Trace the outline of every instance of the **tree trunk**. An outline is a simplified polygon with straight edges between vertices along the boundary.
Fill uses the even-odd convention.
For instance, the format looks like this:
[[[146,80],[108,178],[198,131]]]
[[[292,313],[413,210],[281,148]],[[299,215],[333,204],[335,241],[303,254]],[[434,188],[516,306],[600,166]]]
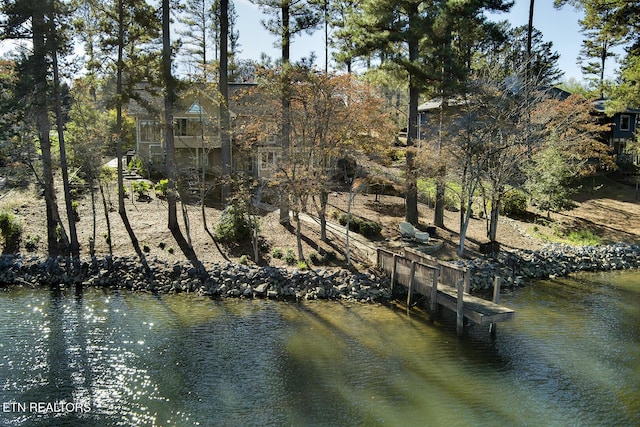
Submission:
[[[281,145],[282,151],[281,162],[284,167],[288,166],[289,156],[291,117],[290,96],[290,91],[288,78],[290,70],[290,43],[291,39],[290,24],[290,16],[289,3],[283,0],[281,8],[282,22],[282,37],[281,42],[282,53],[282,89],[281,108],[282,112],[281,135]],[[280,223],[287,226],[290,225],[289,212],[289,201],[288,194],[284,185],[280,189]]]
[[[57,227],[59,223],[59,217],[55,191],[51,153],[50,130],[50,124],[48,114],[47,69],[45,37],[47,29],[43,10],[34,6],[32,18],[34,73],[35,88],[34,93],[34,103],[37,129],[40,146],[43,170],[42,177],[43,188],[46,207],[47,239],[48,255],[53,256],[59,255],[59,248],[57,232]]]
[[[354,187],[355,183],[351,185],[350,190],[347,209],[347,219],[345,227],[346,243],[346,258],[347,266],[351,266],[350,236],[350,227],[351,211],[352,203],[355,197],[356,193]]]
[[[206,274],[206,270],[198,258],[193,248],[185,238],[180,229],[177,216],[177,192],[176,188],[177,180],[177,173],[175,157],[173,113],[176,96],[176,83],[173,77],[171,68],[172,64],[171,53],[170,26],[170,13],[169,0],[162,0],[162,37],[163,41],[162,58],[162,71],[165,87],[164,105],[165,125],[166,163],[166,168],[168,183],[167,195],[168,207],[168,227],[181,250],[185,256],[202,276]]]
[[[219,73],[219,89],[221,96],[220,114],[221,120],[221,150],[223,182],[223,201],[226,201],[229,191],[229,184],[232,167],[230,127],[229,99],[228,88],[228,38],[229,18],[228,14],[229,0],[220,0],[220,50]]]
[[[444,224],[445,192],[446,186],[444,180],[444,178],[438,177],[436,184],[435,204],[434,213],[434,225],[437,227],[444,228]]]
[[[415,160],[414,141],[417,137],[418,125],[418,106],[420,90],[416,76],[411,73],[409,75],[409,111],[407,135],[407,142],[405,180],[405,189],[406,205],[405,220],[414,225],[418,225],[418,207],[417,178],[414,161]],[[409,40],[409,61],[413,62],[418,60],[419,47],[417,37],[411,37]],[[413,22],[414,13],[410,13],[409,27],[416,26]],[[415,16],[417,16],[417,5],[414,5],[415,11]]]
[[[162,36],[163,40],[162,63],[162,72],[165,86],[164,105],[165,135],[166,163],[166,170],[168,182],[167,194],[168,208],[168,229],[172,231],[180,228],[179,227],[177,216],[177,172],[175,160],[174,123],[173,110],[175,102],[175,83],[172,75],[171,66],[170,15],[169,0],[162,0]]]
[[[531,77],[529,72],[531,69],[532,47],[533,28],[534,8],[535,4],[535,0],[530,0],[529,9],[528,19],[527,34],[527,62],[526,66],[527,74],[526,79],[529,79]]]
[[[319,197],[320,199],[320,208],[319,212],[321,241],[327,242],[327,238],[326,225],[327,224],[326,217],[326,213],[328,202],[328,197],[329,195],[327,191],[321,190]]]
[[[296,236],[298,256],[298,260],[300,261],[304,261],[304,257],[302,244],[301,231],[301,226],[300,213],[296,210],[294,210],[293,213],[294,219],[296,223]]]
[[[97,214],[95,197],[94,180],[93,175],[90,171],[89,177],[90,187],[90,192],[92,212],[92,235],[90,243],[90,256],[92,259],[95,255],[95,246],[97,230],[96,231],[97,225]]]
[[[499,216],[500,208],[500,197],[494,194],[491,201],[490,221],[489,226],[489,233],[488,237],[491,242],[497,241],[497,232]]]
[[[109,253],[112,257],[113,253],[111,237],[111,230],[109,214],[109,210],[106,198],[105,196],[103,184],[99,180],[99,187],[101,195],[107,228],[107,241],[109,249]]]
[[[251,214],[251,208],[249,205],[249,210],[248,217],[252,243],[253,255],[254,262],[257,264],[259,263],[259,231],[257,215]]]
[[[126,212],[124,197],[123,159],[122,138],[122,134],[123,120],[122,116],[123,100],[122,101],[123,89],[122,76],[125,67],[124,62],[124,44],[125,40],[124,35],[124,9],[123,0],[118,0],[118,44],[116,78],[116,145],[117,167],[118,197],[118,211],[129,237],[133,247],[148,275],[151,271],[147,263],[146,258],[140,247],[139,242],[131,225]]]
[[[190,222],[188,214],[187,207],[181,197],[181,207],[184,225],[185,225],[185,233],[188,245],[191,247],[192,246],[192,242],[190,234]]]
[[[480,170],[479,169],[474,172],[470,178],[465,170],[462,187],[463,189],[463,195],[461,195],[460,239],[459,243],[458,254],[460,257],[464,256],[465,248],[466,235],[472,211],[473,197],[479,183],[480,177]],[[465,182],[469,180],[472,182]]]
[[[205,231],[209,236],[212,240],[217,249],[220,254],[226,261],[230,261],[229,259],[223,251],[219,244],[217,239],[213,233],[209,230],[207,223],[206,214],[206,210],[204,204],[201,207],[202,218],[203,220],[203,224]]]
[[[60,83],[56,46],[52,52],[53,63],[54,89],[55,110],[57,130],[59,142],[60,161],[63,183],[63,187],[69,230],[70,243],[69,252],[74,259],[79,259],[79,245],[76,228],[76,223],[73,211],[69,179],[65,140],[64,135],[64,126],[62,114],[62,101],[60,93]]]

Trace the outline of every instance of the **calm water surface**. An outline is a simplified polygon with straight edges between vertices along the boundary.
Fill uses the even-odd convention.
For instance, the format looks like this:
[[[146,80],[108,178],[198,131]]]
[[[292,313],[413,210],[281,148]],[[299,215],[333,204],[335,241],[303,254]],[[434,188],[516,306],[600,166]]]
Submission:
[[[497,340],[492,341],[486,329],[475,326],[464,339],[456,338],[453,315],[431,325],[422,314],[386,306],[320,302],[300,304],[258,300],[217,301],[188,295],[162,296],[95,290],[83,292],[16,289],[0,291],[0,426],[356,426],[495,426],[499,425],[640,426],[640,272],[581,275],[571,279],[542,282],[503,296],[501,302],[517,310],[516,321],[499,325]]]

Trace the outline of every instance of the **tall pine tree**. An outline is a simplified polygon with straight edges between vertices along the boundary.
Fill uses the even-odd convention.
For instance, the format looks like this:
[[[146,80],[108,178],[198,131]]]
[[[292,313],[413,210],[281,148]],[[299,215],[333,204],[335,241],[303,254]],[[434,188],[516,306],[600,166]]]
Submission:
[[[290,49],[293,37],[303,32],[312,31],[320,23],[320,15],[317,6],[305,0],[254,0],[271,18],[262,22],[266,29],[280,38],[281,56],[281,107],[282,113],[280,133],[280,141],[282,150],[281,165],[287,165],[289,156],[290,145],[291,121],[290,115],[291,105],[291,95],[289,90],[291,69],[290,58]],[[290,225],[288,196],[283,189],[280,195],[280,224]]]
[[[418,104],[421,92],[428,86],[443,88],[454,81],[461,64],[453,62],[452,44],[455,33],[454,23],[477,16],[483,9],[506,10],[510,6],[498,1],[476,1],[468,4],[435,0],[428,2],[413,0],[390,1],[386,0],[365,0],[361,3],[362,13],[352,16],[347,28],[352,28],[352,39],[354,43],[354,53],[364,55],[377,51],[383,59],[399,64],[408,74],[409,97],[405,173],[406,221],[416,225],[418,221],[417,169],[415,163],[415,145],[418,129]],[[443,225],[436,217],[435,225]]]
[[[29,89],[29,93],[25,94],[29,99],[29,116],[34,120],[37,131],[42,165],[42,174],[40,181],[43,189],[46,207],[47,240],[48,254],[57,255],[60,251],[58,240],[58,229],[64,231],[64,227],[60,219],[55,189],[50,136],[51,126],[49,118],[51,90],[50,81],[52,77],[51,60],[51,54],[56,48],[55,37],[52,38],[50,21],[54,14],[54,2],[47,0],[13,0],[5,3],[2,8],[5,18],[3,24],[4,30],[3,39],[15,39],[30,40],[32,44],[32,49],[23,66],[21,76],[24,81],[22,86]]]

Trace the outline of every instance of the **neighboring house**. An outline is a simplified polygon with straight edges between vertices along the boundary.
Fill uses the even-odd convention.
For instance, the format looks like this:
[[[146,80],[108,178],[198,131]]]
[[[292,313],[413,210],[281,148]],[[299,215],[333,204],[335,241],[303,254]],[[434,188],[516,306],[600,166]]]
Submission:
[[[606,98],[593,101],[595,114],[601,117],[602,123],[611,123],[610,131],[602,135],[603,141],[611,147],[618,163],[629,163],[634,159],[627,151],[628,144],[636,138],[636,134],[640,119],[640,109],[627,108],[625,111],[617,113],[610,117],[605,115]],[[439,119],[439,114],[442,104],[442,98],[436,98],[422,104],[418,108],[419,119],[418,117],[419,141],[434,138],[437,134]],[[546,91],[549,97],[563,101],[572,94],[556,86]],[[465,101],[460,99],[450,99],[448,105],[450,111],[458,112],[464,105]]]
[[[420,141],[433,139],[438,135],[440,120],[440,112],[443,104],[442,97],[438,97],[428,101],[418,106],[418,140]],[[457,115],[463,107],[468,103],[468,100],[461,98],[453,98],[448,100],[447,107],[449,112],[455,112]]]
[[[418,118],[419,140],[424,140],[432,138],[437,135],[440,118],[440,111],[442,107],[442,97],[438,97],[430,100],[418,106]],[[448,114],[459,114],[462,110],[471,100],[461,97],[450,98],[447,104],[447,108]],[[545,95],[550,98],[562,101],[566,100],[572,94],[562,89],[557,87],[552,87],[545,90]]]
[[[179,173],[192,173],[203,170],[209,175],[220,175],[222,161],[221,152],[220,108],[216,93],[199,89],[193,89],[179,93],[174,112],[174,135],[175,159]],[[229,83],[232,149],[232,167],[235,172],[242,171],[258,178],[266,178],[271,175],[279,152],[279,148],[275,134],[262,138],[263,140],[251,144],[252,150],[248,152],[237,149],[236,138],[244,134],[244,129],[255,119],[257,112],[252,113],[247,101],[241,99],[245,91],[256,85],[243,83]],[[151,173],[162,175],[165,170],[166,147],[164,140],[164,125],[163,100],[160,94],[152,94],[150,90],[142,88],[138,92],[139,101],[131,101],[128,112],[136,121],[136,156],[140,158]]]
[[[598,99],[593,102],[594,108],[598,114],[602,116],[606,122],[611,123],[611,130],[604,137],[606,141],[612,148],[619,162],[625,162],[625,159],[630,158],[627,152],[628,143],[635,139],[640,115],[640,109],[627,108],[625,111],[616,113],[611,117],[605,115],[605,108],[607,99]]]

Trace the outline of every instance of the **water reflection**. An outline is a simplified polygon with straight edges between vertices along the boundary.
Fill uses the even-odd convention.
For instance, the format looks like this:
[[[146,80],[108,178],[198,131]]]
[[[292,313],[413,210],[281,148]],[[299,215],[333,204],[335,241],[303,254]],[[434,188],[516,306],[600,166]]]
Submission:
[[[92,410],[43,415],[25,411],[0,411],[0,425],[103,426],[164,425],[394,425],[640,425],[640,290],[638,273],[580,276],[579,280],[560,280],[543,282],[504,296],[503,302],[517,310],[516,322],[501,324],[494,342],[484,328],[474,327],[466,338],[457,340],[452,316],[432,325],[422,315],[387,306],[320,302],[297,304],[258,300],[214,301],[189,295],[167,296],[139,295],[101,290],[13,289],[0,294],[0,309],[11,320],[0,323],[1,402],[69,402],[85,404]]]

